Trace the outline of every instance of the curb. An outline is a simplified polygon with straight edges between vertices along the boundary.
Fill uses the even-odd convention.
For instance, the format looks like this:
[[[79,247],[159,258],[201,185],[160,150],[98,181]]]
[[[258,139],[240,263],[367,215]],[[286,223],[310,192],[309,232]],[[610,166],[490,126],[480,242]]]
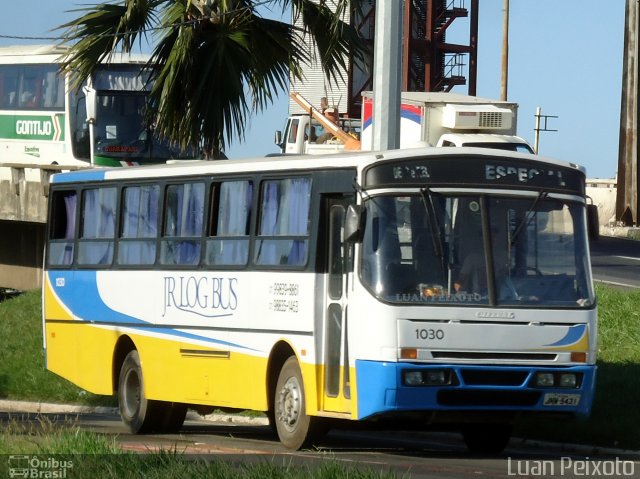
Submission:
[[[553,449],[557,451],[569,454],[577,454],[589,457],[591,455],[601,455],[633,458],[640,461],[640,451],[628,450],[581,444],[561,443],[514,437],[510,442],[510,446],[519,448],[534,449]]]
[[[8,400],[0,400],[0,411],[11,413],[30,413],[59,414],[87,413],[110,414],[118,414],[118,409],[114,407],[104,407],[86,406],[62,404],[39,402]]]
[[[8,400],[0,400],[0,411],[8,413],[55,414],[104,414],[119,415],[118,407],[108,407],[75,405],[39,402]],[[187,420],[204,420],[210,422],[233,424],[264,426],[269,424],[267,417],[248,417],[243,415],[214,413],[203,416],[193,411],[189,411],[187,415]]]

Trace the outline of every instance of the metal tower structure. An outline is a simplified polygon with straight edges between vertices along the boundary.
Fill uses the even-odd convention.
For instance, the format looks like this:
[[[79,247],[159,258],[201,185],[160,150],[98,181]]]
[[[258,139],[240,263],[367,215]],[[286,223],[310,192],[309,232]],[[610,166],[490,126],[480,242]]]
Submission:
[[[456,85],[468,85],[468,94],[475,95],[477,72],[478,0],[405,0],[403,16],[403,64],[402,91],[451,91]],[[348,114],[355,117],[360,116],[361,91],[372,90],[373,85],[372,72],[373,58],[365,65],[352,64],[349,74],[349,93]],[[352,20],[363,39],[372,45],[375,34],[375,0],[364,1],[361,13],[352,15]],[[455,21],[461,18],[469,18],[469,39],[467,44],[447,43],[447,32]],[[466,66],[468,78],[464,76]]]
[[[628,226],[639,224],[640,200],[638,193],[640,178],[638,163],[639,140],[637,128],[639,119],[638,96],[638,90],[640,86],[640,53],[638,36],[640,32],[639,23],[639,8],[637,0],[626,0],[623,68],[619,149],[617,180],[616,219]]]

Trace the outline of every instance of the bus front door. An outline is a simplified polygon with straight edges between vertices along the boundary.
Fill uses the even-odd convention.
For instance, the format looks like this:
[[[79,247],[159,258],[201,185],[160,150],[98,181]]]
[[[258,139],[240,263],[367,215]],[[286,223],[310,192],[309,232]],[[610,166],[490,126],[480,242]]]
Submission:
[[[343,198],[333,198],[326,200],[328,228],[323,228],[327,235],[327,271],[325,285],[325,303],[323,323],[324,332],[323,357],[323,410],[330,412],[345,413],[351,413],[350,373],[347,334],[348,323],[347,318],[347,272],[348,254],[347,245],[343,244],[343,227],[346,208],[348,201]]]

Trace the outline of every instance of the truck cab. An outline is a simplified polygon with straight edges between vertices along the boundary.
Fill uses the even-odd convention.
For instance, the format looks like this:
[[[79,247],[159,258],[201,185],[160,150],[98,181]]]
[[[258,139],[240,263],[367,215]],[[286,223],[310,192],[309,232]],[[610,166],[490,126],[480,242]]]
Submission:
[[[307,114],[299,114],[288,117],[283,134],[279,129],[275,134],[275,144],[280,147],[283,154],[317,154],[336,153],[341,152],[344,148],[344,143],[329,132],[325,128],[321,123],[311,117]],[[356,139],[360,139],[360,120],[347,118],[339,118],[338,125],[344,131]]]

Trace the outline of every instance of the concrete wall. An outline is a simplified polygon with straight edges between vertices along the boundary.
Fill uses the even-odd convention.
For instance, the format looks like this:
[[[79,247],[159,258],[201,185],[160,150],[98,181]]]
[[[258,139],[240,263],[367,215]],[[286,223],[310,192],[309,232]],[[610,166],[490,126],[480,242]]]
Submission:
[[[616,205],[616,195],[617,191],[615,179],[588,179],[586,185],[586,195],[598,206],[599,222],[601,229],[608,226],[615,221]]]
[[[23,290],[28,290],[40,288],[42,284],[42,268],[46,225],[42,223],[35,223],[0,220],[0,288]]]
[[[40,168],[30,168],[23,166],[5,164],[0,165],[0,288],[22,290],[38,289],[43,284],[41,279],[45,238],[49,183],[50,175],[61,170],[57,164]]]

